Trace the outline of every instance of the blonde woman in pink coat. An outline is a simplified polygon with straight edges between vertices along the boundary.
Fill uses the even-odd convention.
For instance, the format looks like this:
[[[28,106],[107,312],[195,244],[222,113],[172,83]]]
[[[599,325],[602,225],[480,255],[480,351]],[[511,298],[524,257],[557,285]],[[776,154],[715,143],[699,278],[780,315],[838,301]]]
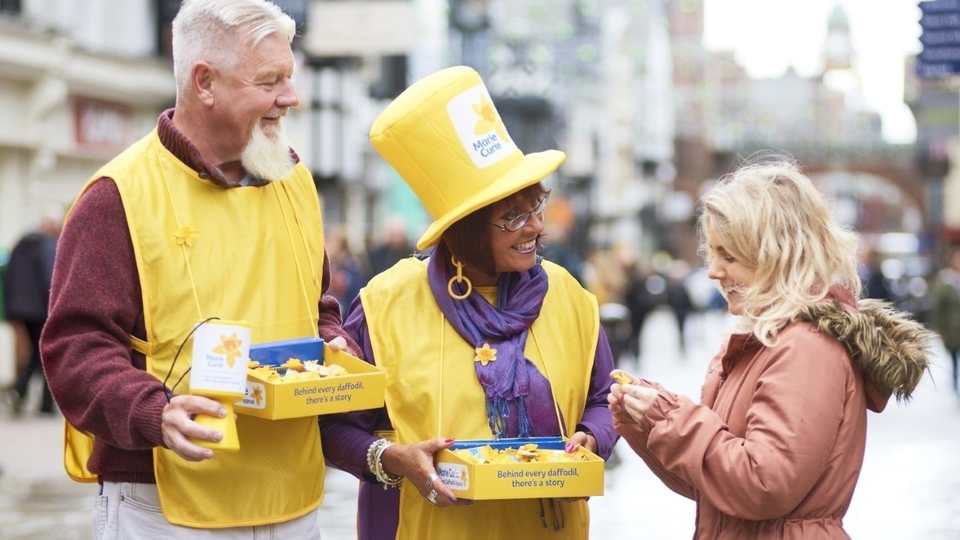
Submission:
[[[736,323],[709,364],[699,404],[656,383],[624,374],[632,382],[614,385],[608,398],[616,430],[669,488],[697,502],[696,539],[847,539],[842,522],[853,496],[865,451],[867,411],[882,412],[891,395],[906,402],[927,368],[928,330],[882,301],[859,299],[855,234],[838,225],[818,189],[792,162],[753,162],[724,177],[701,201],[700,229],[702,252],[708,264],[708,273],[725,296]]]

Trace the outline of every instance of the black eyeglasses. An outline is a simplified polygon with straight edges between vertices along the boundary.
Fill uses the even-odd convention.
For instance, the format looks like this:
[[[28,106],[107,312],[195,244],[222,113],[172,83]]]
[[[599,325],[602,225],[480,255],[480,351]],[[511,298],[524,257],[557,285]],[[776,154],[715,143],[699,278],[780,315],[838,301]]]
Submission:
[[[494,226],[497,227],[504,232],[516,232],[525,226],[532,214],[536,214],[542,216],[550,195],[550,191],[547,191],[534,209],[528,212],[522,213],[503,224],[490,223]]]

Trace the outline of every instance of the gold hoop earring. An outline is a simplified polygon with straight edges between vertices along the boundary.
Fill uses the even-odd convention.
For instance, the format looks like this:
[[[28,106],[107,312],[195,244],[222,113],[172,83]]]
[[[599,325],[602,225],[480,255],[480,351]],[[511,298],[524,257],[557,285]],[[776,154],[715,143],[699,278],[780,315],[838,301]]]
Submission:
[[[451,256],[451,262],[457,269],[457,274],[448,281],[448,294],[456,300],[462,300],[468,297],[472,291],[472,284],[468,278],[464,276],[462,272],[464,265],[453,256]],[[467,287],[466,292],[461,295],[457,295],[454,291],[453,286],[454,282],[460,283],[461,282],[465,282]]]

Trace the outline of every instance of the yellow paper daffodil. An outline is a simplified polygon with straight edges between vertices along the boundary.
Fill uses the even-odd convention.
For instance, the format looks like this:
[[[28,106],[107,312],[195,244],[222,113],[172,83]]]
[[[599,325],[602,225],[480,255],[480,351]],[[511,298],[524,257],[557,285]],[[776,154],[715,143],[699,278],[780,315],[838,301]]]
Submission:
[[[497,349],[490,348],[489,343],[484,343],[482,347],[475,349],[476,354],[475,361],[481,363],[484,367],[490,362],[496,361],[496,355]]]
[[[193,226],[188,224],[189,225],[181,225],[175,234],[176,240],[178,245],[183,246],[185,243],[187,247],[192,247],[193,238],[197,237],[199,233]]]
[[[227,365],[232,368],[236,359],[242,355],[240,348],[243,342],[242,340],[238,338],[236,333],[234,333],[230,336],[220,335],[221,344],[214,347],[212,352],[219,354],[225,354]]]

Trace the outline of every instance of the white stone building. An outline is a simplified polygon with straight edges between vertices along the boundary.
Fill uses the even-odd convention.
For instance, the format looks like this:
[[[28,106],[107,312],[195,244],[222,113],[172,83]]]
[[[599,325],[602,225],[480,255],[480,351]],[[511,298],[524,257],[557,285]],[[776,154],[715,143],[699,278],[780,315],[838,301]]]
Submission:
[[[160,112],[174,101],[175,93],[171,65],[157,54],[159,41],[155,3],[148,0],[23,0],[5,3],[0,9],[0,191],[0,253],[5,254],[23,234],[36,227],[41,209],[52,202],[67,207],[90,176],[111,157],[152,128]],[[14,370],[10,332],[7,325],[0,325],[0,385],[11,382]]]

